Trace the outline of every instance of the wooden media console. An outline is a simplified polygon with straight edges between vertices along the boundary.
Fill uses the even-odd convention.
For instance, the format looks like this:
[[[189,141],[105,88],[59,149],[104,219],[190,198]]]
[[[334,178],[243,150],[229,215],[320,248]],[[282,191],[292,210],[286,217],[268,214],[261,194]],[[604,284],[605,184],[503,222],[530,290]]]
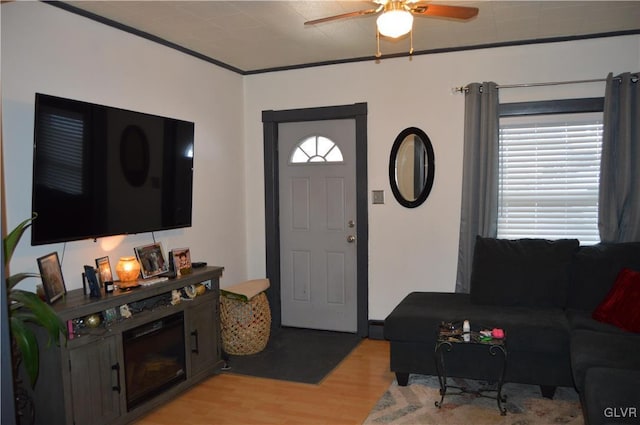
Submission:
[[[219,281],[223,271],[223,267],[208,267],[193,270],[191,274],[125,291],[117,290],[98,299],[88,297],[82,289],[72,290],[52,306],[63,322],[67,323],[70,336],[68,340],[46,348],[46,337],[42,331],[39,377],[32,395],[35,405],[36,424],[127,424],[220,370],[222,366],[219,312]],[[176,303],[176,294],[172,291],[179,291],[182,296],[180,302]],[[193,297],[196,286],[198,295]]]

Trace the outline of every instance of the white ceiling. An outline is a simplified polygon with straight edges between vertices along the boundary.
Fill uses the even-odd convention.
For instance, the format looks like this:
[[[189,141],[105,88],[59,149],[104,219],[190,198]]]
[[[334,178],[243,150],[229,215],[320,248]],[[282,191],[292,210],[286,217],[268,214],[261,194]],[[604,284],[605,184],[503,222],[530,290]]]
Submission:
[[[305,21],[357,10],[372,8],[373,2],[363,1],[121,1],[66,1],[67,4],[159,38],[231,67],[240,72],[253,72],[275,68],[365,58],[371,59],[376,53],[375,15],[346,19],[305,27]],[[416,53],[440,49],[468,48],[476,46],[632,31],[640,34],[640,1],[433,1],[437,4],[472,6],[480,8],[478,16],[466,22],[435,18],[418,17],[414,20],[413,43]],[[383,55],[407,54],[410,46],[409,36],[397,40],[381,39],[380,46]]]

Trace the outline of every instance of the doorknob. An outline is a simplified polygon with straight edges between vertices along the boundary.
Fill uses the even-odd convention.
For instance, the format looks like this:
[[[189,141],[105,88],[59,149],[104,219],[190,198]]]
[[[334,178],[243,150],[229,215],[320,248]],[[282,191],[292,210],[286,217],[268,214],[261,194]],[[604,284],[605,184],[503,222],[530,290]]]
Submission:
[[[348,236],[347,237],[347,242],[352,243],[356,240],[356,237],[354,235],[350,235]]]

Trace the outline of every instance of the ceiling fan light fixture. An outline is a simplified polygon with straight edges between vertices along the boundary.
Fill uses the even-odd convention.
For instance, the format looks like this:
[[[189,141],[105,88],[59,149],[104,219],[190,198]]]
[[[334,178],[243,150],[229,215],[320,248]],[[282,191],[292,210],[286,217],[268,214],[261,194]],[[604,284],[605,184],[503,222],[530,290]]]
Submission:
[[[389,10],[381,14],[377,19],[377,27],[380,34],[387,37],[396,38],[403,36],[411,31],[413,22],[413,16],[408,10]]]

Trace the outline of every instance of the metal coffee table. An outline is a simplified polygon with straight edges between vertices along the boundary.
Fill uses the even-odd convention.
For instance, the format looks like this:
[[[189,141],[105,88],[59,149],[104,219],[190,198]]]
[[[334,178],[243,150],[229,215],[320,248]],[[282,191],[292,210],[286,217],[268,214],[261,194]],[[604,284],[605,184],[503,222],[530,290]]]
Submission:
[[[448,389],[455,389],[459,391],[453,394],[472,393],[484,397],[496,399],[499,410],[502,416],[506,415],[506,410],[501,403],[506,402],[506,396],[502,395],[502,387],[505,374],[507,358],[506,333],[504,337],[499,339],[485,336],[479,331],[462,332],[462,323],[457,324],[449,322],[447,323],[443,322],[438,329],[437,341],[435,347],[434,354],[440,387],[440,400],[435,402],[436,407],[442,407],[444,398],[447,393]],[[501,353],[503,359],[497,378],[497,388],[485,388],[473,391],[463,387],[448,385],[447,379],[445,359],[445,352],[451,352],[453,349],[460,350],[472,345],[477,346],[486,346],[488,355],[495,356]],[[492,391],[496,395],[485,394]],[[465,335],[468,335],[467,341]]]

